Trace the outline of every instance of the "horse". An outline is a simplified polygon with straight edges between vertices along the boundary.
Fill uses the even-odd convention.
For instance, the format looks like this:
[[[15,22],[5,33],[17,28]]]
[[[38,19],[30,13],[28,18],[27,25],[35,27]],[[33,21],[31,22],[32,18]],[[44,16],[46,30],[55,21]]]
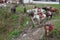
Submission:
[[[54,13],[58,12],[58,9],[53,7],[48,6],[46,7],[41,8],[47,11],[56,12]]]
[[[51,11],[47,11],[46,14],[47,19],[49,16],[51,20],[52,16],[52,12]]]
[[[33,21],[34,24],[36,24],[40,22],[39,14],[38,16],[37,13],[37,9],[38,8],[34,9],[27,10],[27,12]]]
[[[42,8],[43,9],[46,11],[50,10],[50,6],[47,6]]]
[[[39,10],[38,12],[38,8],[30,10],[26,11],[31,13],[28,13],[32,16],[33,22],[37,23],[35,22],[37,21],[39,25],[41,24],[39,23],[47,17],[46,16],[43,12],[42,13],[40,9]],[[40,13],[41,13],[43,14],[41,15]],[[36,21],[34,21],[35,19]],[[39,11],[40,11],[41,12],[39,12]],[[41,21],[40,21],[40,20],[41,20]]]
[[[59,15],[56,13],[59,13],[59,10],[57,8],[51,7],[50,10],[53,14],[54,12],[54,15]]]
[[[59,10],[53,7],[50,7],[50,11],[53,12],[57,12]]]
[[[47,18],[50,17],[51,20],[52,17],[54,12],[54,15],[57,15],[58,11],[58,9],[50,6],[47,6],[42,8],[43,9],[47,12],[45,13]]]

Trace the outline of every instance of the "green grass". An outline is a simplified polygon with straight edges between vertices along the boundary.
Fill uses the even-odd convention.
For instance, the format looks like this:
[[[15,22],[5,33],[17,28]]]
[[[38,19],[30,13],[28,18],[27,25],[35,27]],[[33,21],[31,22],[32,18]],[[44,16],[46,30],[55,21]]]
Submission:
[[[25,25],[27,20],[31,20],[27,17],[19,14],[21,16],[20,18],[17,14],[9,13],[9,8],[5,10],[0,9],[0,40],[6,40],[4,39],[10,40],[8,38],[14,37],[18,35],[20,31],[24,29],[25,28],[24,24]],[[60,17],[60,16],[56,16],[56,18],[55,16],[53,20],[57,20],[57,21],[56,21],[53,23],[55,27],[55,28],[59,28],[60,26],[60,21],[59,22],[58,20],[60,20]],[[17,11],[16,12],[24,13],[23,12],[23,7],[24,6],[20,5],[16,8]],[[54,5],[49,5],[57,8],[60,10],[59,7],[60,9],[60,5],[58,5],[52,4]],[[36,4],[36,6],[40,7],[47,6],[43,4],[44,5],[40,4]],[[31,6],[32,7],[29,6],[26,8],[29,9],[33,7]],[[18,19],[21,18],[23,19],[19,21]],[[19,26],[15,26],[18,25],[19,24]],[[60,13],[60,12],[59,11],[59,13]]]
[[[24,13],[22,12],[24,12],[23,9],[23,5],[21,5],[17,7],[16,10],[18,12]]]
[[[28,22],[29,18],[25,16],[21,15],[21,19],[19,24],[20,24],[19,28],[16,29],[11,32],[10,31],[9,38],[10,40],[15,37],[18,36],[19,33],[25,28],[26,22],[27,20]],[[15,18],[16,18],[16,17],[15,16]]]

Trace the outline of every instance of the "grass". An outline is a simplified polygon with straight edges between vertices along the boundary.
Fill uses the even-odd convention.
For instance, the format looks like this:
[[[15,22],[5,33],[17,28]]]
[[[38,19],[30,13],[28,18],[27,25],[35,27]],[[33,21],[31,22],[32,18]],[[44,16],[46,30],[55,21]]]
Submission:
[[[9,10],[9,8],[5,10],[0,9],[0,40],[6,40],[4,39],[8,40],[11,38],[17,36],[21,30],[23,30],[25,27],[26,21],[31,19],[27,18],[29,17],[24,16],[19,14],[19,15],[11,13],[7,10]],[[56,18],[55,16],[53,20],[57,20],[57,21],[56,21],[53,23],[55,27],[55,28],[59,28],[60,26],[60,21],[59,22],[58,20],[60,20],[60,17],[60,16],[56,16]],[[23,11],[23,7],[24,6],[20,5],[16,8],[17,11],[15,12],[25,13]],[[55,4],[51,5],[49,5],[55,7],[59,9],[60,7],[60,5],[56,5]],[[45,6],[47,5],[37,4],[36,5],[36,6],[41,7]],[[27,9],[29,9],[33,7],[27,6]],[[60,13],[60,12],[59,11],[59,13]],[[21,17],[19,17],[19,16],[20,16]],[[20,18],[20,21],[19,19]],[[20,26],[17,26],[18,25]],[[8,38],[9,38],[9,39],[8,39]]]
[[[24,12],[23,9],[23,5],[21,5],[17,7],[16,10],[18,12],[24,13],[22,12]]]
[[[20,20],[21,18],[19,25],[20,23],[19,28],[16,29],[11,32],[10,31],[9,38],[10,40],[15,37],[19,35],[20,32],[24,29],[26,25],[26,21],[30,20],[29,19],[28,17],[21,15],[21,16]]]

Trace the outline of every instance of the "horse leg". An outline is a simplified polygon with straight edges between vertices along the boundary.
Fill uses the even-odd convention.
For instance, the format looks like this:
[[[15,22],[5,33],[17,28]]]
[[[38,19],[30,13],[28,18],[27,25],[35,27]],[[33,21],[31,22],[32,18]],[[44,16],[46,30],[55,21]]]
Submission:
[[[32,18],[31,16],[31,20],[35,28],[35,26],[34,18]]]
[[[49,16],[50,15],[46,15],[47,20],[48,20]]]
[[[38,24],[40,25],[40,17],[38,20]]]
[[[52,15],[50,15],[50,19],[52,19]]]
[[[36,16],[39,26],[40,24],[40,19],[39,15],[37,16]]]

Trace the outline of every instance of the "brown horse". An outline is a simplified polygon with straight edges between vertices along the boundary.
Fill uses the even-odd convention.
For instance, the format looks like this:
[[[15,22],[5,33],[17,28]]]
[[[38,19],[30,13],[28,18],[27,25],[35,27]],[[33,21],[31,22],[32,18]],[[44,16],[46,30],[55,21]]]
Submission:
[[[50,7],[49,11],[50,10],[52,12],[57,12],[59,10],[53,7]]]
[[[53,13],[54,13],[54,15],[58,15],[59,13],[59,10],[58,9],[53,7],[48,6],[43,8],[41,8],[47,11],[49,11]],[[57,13],[58,13],[58,14],[57,14]]]
[[[58,15],[59,14],[59,10],[57,8],[51,7],[50,6],[50,11],[54,13],[54,15]]]
[[[58,10],[59,9],[52,7],[48,6],[41,9],[45,9],[47,12],[48,10],[52,12],[57,12]]]

